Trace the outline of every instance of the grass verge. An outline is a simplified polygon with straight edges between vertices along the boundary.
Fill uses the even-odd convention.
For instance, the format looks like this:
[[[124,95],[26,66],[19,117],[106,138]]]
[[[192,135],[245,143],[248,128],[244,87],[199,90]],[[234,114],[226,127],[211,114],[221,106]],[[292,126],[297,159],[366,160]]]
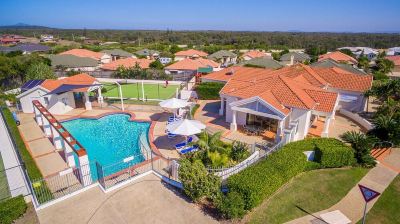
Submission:
[[[6,174],[4,168],[3,160],[0,154],[0,200],[7,198],[11,196],[9,190]]]
[[[312,213],[329,208],[341,200],[358,182],[368,171],[368,169],[360,168],[351,168],[349,169],[340,169],[316,170],[305,173],[293,179],[289,184],[284,187],[275,195],[267,201],[262,204],[254,211],[249,216],[250,223],[283,223],[307,215],[307,212]]]
[[[8,199],[4,201],[0,202],[0,223],[3,224],[9,224],[13,223],[13,221],[22,216],[25,212],[27,208],[27,206],[22,195],[17,197]]]
[[[145,98],[150,99],[168,99],[174,96],[176,92],[176,89],[180,87],[177,85],[169,85],[165,88],[163,84],[144,84],[144,92]],[[122,94],[124,98],[142,98],[142,88],[140,83],[138,84],[122,84],[121,86],[122,90]],[[105,84],[105,88],[108,90],[102,94],[106,97],[119,97],[119,87],[115,84]]]

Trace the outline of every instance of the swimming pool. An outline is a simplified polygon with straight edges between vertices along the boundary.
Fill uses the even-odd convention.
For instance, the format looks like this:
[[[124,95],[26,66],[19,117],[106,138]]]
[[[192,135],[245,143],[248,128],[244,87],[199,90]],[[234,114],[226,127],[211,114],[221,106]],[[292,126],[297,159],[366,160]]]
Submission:
[[[62,122],[62,124],[82,145],[86,149],[90,164],[92,180],[97,180],[98,164],[96,167],[96,161],[102,168],[103,176],[107,176],[146,160],[140,149],[139,138],[142,134],[146,136],[146,141],[148,141],[148,133],[150,126],[150,122],[140,122],[130,121],[130,115],[126,114],[111,114],[97,119],[85,118],[81,118]]]

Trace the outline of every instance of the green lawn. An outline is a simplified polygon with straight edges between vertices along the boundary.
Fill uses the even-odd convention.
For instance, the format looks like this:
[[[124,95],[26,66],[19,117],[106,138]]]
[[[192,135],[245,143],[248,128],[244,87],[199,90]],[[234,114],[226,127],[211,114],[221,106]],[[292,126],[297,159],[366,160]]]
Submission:
[[[372,208],[368,213],[366,219],[366,223],[378,223],[383,224],[396,223],[400,223],[400,176],[397,176],[389,186],[384,192]],[[358,223],[362,223],[361,219]]]
[[[10,196],[9,188],[8,185],[3,163],[1,156],[0,157],[0,200],[6,198]]]
[[[357,183],[368,171],[367,169],[359,168],[353,168],[349,169],[341,169],[319,170],[311,171],[297,177],[269,200],[265,202],[255,209],[249,216],[250,223],[282,223],[307,215],[306,211],[311,213],[326,209],[337,203],[343,197],[347,194],[350,189],[354,187]]]
[[[169,85],[165,88],[163,84],[144,84],[144,88],[145,96],[149,99],[168,99],[174,96],[175,96],[176,90],[180,86],[176,85]],[[140,83],[138,84],[123,84],[122,87],[122,93],[123,97],[130,98],[138,98],[138,95],[141,99],[142,97],[142,88]],[[119,90],[116,84],[111,84],[107,83],[109,84],[104,84],[104,86],[107,90],[107,92],[102,94],[105,96],[108,97],[118,97],[119,95]]]

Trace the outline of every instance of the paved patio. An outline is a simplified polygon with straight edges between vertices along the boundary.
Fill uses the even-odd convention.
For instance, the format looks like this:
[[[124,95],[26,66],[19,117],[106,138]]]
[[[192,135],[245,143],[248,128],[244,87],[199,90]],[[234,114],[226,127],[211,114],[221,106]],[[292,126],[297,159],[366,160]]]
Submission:
[[[217,221],[207,215],[198,207],[194,204],[189,202],[178,192],[161,182],[159,178],[152,174],[140,179],[135,182],[115,191],[105,194],[97,187],[91,189],[59,203],[39,211],[38,216],[40,223],[44,224],[69,223],[135,223],[172,223],[176,224],[185,223],[217,223]]]

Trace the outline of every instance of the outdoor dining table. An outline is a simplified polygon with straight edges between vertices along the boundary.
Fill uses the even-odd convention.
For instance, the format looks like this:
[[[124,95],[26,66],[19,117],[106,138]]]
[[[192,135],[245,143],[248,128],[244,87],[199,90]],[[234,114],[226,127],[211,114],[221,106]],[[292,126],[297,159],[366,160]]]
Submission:
[[[247,125],[246,127],[249,132],[254,134],[256,135],[260,135],[258,134],[264,130],[254,125]]]

